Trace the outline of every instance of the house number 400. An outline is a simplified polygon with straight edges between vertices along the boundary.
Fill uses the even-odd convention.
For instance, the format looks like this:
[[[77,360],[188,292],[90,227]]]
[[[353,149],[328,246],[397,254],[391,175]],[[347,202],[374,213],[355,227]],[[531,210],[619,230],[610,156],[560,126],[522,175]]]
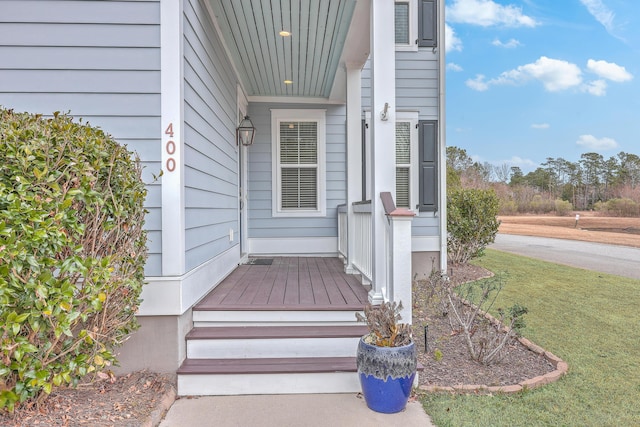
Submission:
[[[169,124],[164,133],[169,136],[170,139],[166,142],[165,147],[166,152],[171,157],[168,157],[165,164],[166,168],[169,172],[173,172],[176,167],[176,162],[173,156],[176,151],[176,145],[173,140],[174,134],[173,127],[173,123],[169,123]]]

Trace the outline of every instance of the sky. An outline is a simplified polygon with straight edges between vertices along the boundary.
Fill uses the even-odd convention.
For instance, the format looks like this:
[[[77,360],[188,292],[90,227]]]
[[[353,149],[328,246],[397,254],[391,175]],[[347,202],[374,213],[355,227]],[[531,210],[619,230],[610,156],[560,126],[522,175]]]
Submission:
[[[477,162],[520,167],[525,174],[535,169],[549,157],[578,162],[582,153],[597,152],[607,159],[622,151],[640,155],[640,0],[446,0],[446,145],[462,148]]]

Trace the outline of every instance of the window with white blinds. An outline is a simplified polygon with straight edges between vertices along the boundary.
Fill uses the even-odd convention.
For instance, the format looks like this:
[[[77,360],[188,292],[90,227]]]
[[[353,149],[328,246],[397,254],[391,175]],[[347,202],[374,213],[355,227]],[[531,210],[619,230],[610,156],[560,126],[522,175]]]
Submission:
[[[324,214],[325,210],[324,182],[325,110],[272,110],[272,125],[274,145],[273,210],[274,216],[303,216]]]
[[[418,8],[416,0],[395,0],[395,40],[396,50],[407,50],[416,51],[418,46],[417,47],[416,41],[418,36],[417,29],[417,16]]]
[[[402,1],[402,2],[397,1],[395,4],[395,44],[409,44],[409,2]]]
[[[410,208],[411,190],[412,185],[411,180],[411,123],[406,121],[396,121],[396,142],[395,146],[396,168],[396,206],[401,207]]]
[[[411,209],[417,208],[418,200],[418,169],[417,165],[418,159],[418,114],[415,112],[396,112],[395,147],[396,185],[396,191],[395,200],[396,206]]]
[[[318,182],[317,169],[317,139],[318,135],[317,128],[317,122],[295,122],[280,122],[280,153],[282,209],[309,209],[316,210],[318,206],[317,193]]]

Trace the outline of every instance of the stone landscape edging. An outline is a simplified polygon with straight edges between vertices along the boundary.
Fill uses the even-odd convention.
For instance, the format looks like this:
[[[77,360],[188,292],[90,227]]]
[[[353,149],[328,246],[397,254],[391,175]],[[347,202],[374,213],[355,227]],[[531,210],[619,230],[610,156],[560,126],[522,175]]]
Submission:
[[[175,401],[177,396],[176,389],[172,384],[163,394],[163,395],[159,401],[157,406],[142,423],[140,427],[158,427],[166,414]]]

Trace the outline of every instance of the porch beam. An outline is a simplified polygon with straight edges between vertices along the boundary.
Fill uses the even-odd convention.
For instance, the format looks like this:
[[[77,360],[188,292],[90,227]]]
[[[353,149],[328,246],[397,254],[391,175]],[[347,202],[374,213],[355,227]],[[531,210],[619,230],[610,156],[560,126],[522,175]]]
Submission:
[[[395,168],[395,103],[396,99],[395,82],[395,32],[393,16],[395,12],[395,0],[377,0],[371,2],[371,57],[371,96],[372,100],[371,125],[371,162],[370,181],[372,185],[372,197],[373,277],[372,289],[369,294],[369,301],[375,304],[383,302],[386,297],[389,275],[390,248],[387,247],[385,225],[387,219],[383,205],[379,195],[383,192],[389,192],[395,200],[396,189]]]

